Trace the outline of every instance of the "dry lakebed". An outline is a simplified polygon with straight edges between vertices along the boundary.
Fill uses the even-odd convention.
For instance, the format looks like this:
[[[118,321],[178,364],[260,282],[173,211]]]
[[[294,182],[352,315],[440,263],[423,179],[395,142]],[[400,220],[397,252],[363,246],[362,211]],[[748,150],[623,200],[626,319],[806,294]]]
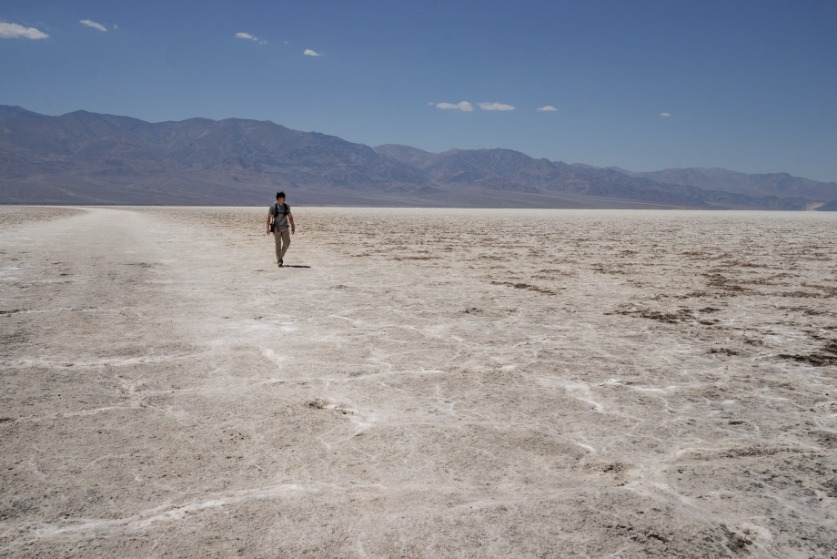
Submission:
[[[281,270],[264,229],[265,208],[89,207],[0,207],[0,557],[402,557],[837,558],[837,213],[665,211],[293,208],[297,229]]]

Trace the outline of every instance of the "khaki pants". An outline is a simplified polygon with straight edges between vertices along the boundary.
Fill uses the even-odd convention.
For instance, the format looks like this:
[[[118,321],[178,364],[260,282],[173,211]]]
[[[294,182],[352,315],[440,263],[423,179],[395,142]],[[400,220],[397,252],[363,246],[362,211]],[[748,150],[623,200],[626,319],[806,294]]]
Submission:
[[[291,242],[289,228],[277,229],[274,233],[276,256],[277,262],[282,260]]]

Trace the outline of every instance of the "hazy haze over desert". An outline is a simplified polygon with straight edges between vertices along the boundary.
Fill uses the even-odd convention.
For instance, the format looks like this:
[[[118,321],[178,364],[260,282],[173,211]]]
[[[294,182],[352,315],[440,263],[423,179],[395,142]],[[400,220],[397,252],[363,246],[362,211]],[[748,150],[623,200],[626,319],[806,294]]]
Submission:
[[[493,210],[293,208],[298,228],[281,270],[273,262],[273,240],[263,234],[265,208],[61,208],[0,206],[0,319],[2,326],[0,433],[0,557],[833,557],[837,544],[837,219],[834,213],[558,210]]]

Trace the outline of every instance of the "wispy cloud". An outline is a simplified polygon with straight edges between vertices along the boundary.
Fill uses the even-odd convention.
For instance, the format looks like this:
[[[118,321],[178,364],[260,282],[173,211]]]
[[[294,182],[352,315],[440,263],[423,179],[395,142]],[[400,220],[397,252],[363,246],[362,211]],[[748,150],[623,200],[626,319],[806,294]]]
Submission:
[[[303,53],[305,56],[318,57],[322,56],[322,54],[314,50],[310,49],[305,49]]]
[[[667,118],[671,118],[672,116],[672,114],[668,112],[661,112],[660,115],[660,117]]]
[[[494,102],[488,103],[478,103],[479,107],[483,110],[488,111],[511,111],[516,110],[514,106],[502,103]]]
[[[109,30],[105,26],[95,21],[88,19],[83,19],[79,21],[82,25],[98,30],[102,32],[106,32]]]
[[[0,39],[17,39],[21,38],[37,40],[40,39],[45,39],[49,37],[47,34],[33,27],[26,27],[19,24],[0,21]]]
[[[268,41],[259,39],[258,37],[250,33],[244,32],[239,32],[235,34],[235,38],[255,42],[262,45],[266,45]]]
[[[472,104],[467,101],[462,101],[456,104],[447,102],[435,103],[431,103],[431,105],[438,109],[445,110],[457,110],[465,112],[471,112],[474,110]]]
[[[551,105],[547,105],[537,109],[538,112],[555,112],[559,110],[555,107]]]

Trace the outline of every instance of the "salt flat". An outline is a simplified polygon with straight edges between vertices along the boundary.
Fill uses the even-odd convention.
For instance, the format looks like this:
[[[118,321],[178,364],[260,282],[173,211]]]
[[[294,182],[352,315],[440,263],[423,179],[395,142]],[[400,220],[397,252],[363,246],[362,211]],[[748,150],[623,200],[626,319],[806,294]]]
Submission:
[[[272,240],[263,234],[265,208],[0,208],[0,323],[2,327],[0,417],[0,557],[835,557],[837,535],[837,215],[824,213],[759,213],[293,208],[298,227],[282,270],[274,265]]]

